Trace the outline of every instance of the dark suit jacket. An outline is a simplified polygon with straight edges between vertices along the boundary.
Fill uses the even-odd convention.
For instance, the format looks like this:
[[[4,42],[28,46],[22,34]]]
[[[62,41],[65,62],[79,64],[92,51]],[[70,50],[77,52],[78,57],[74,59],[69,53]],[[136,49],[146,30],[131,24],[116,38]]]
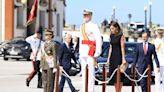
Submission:
[[[59,54],[58,52],[59,56],[58,54],[59,60],[60,67],[61,66],[63,66],[63,69],[70,69],[72,65],[71,60],[72,58],[75,62],[76,63],[77,63],[74,55],[71,50],[72,49],[67,48],[66,44],[65,43],[61,44],[61,45],[59,49]]]
[[[145,70],[147,67],[149,63],[151,66],[151,70],[153,70],[152,54],[153,56],[154,54],[154,57],[157,67],[159,67],[159,62],[156,54],[155,47],[153,44],[149,43],[148,42],[148,47],[146,55],[144,55],[143,44],[144,43],[140,43],[137,45],[136,54],[136,55],[134,59],[134,64],[136,65],[137,64],[139,70]]]

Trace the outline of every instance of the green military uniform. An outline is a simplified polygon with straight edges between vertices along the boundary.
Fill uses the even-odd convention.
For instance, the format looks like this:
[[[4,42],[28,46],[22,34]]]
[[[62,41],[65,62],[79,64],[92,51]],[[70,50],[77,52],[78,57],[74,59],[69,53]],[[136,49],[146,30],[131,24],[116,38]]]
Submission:
[[[44,92],[53,92],[54,87],[55,75],[53,72],[53,69],[56,68],[57,62],[57,53],[56,55],[57,48],[57,44],[56,46],[55,42],[51,41],[49,42],[45,42],[43,49],[43,56],[41,62],[42,76],[44,88]],[[46,58],[50,56],[52,56],[54,58],[52,64],[53,62],[53,66],[50,66],[47,61]]]

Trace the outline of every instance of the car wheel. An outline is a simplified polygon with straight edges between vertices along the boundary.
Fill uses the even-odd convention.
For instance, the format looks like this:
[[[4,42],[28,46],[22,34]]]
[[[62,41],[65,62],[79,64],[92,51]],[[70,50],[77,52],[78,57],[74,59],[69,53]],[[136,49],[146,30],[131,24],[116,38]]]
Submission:
[[[29,58],[25,59],[28,61],[31,61],[31,59]]]
[[[5,57],[5,54],[3,59],[6,61],[9,59]]]

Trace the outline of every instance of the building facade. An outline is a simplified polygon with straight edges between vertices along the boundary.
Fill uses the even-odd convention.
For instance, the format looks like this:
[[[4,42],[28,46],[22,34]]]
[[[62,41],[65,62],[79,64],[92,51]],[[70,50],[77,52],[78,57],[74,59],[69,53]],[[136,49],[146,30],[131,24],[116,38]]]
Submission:
[[[62,40],[62,32],[65,21],[65,6],[66,8],[65,0],[38,0],[37,16],[33,22],[29,25],[27,27],[27,19],[30,12],[32,6],[34,2],[34,0],[0,0],[0,19],[2,20],[0,24],[0,30],[1,28],[0,35],[1,35],[0,40],[1,41],[12,39],[16,37],[26,37],[32,35],[38,28],[42,28],[44,34],[44,29],[49,28],[50,28],[54,31],[54,35],[55,35],[54,39],[60,41]]]

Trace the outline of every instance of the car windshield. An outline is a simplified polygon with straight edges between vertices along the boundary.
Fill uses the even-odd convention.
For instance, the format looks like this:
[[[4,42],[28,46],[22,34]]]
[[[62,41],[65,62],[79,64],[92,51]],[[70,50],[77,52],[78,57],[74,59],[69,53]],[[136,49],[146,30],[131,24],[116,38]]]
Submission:
[[[25,41],[21,40],[13,40],[9,43],[12,44],[25,44]]]
[[[144,28],[144,25],[137,25],[137,29],[142,28]]]
[[[125,55],[134,55],[135,53],[136,44],[125,43]],[[108,56],[109,50],[109,46],[105,45],[107,46],[104,45],[102,49],[102,53],[101,56],[105,58],[109,57]],[[106,43],[105,42],[105,44],[106,44]]]
[[[135,48],[136,48],[134,44],[125,44],[125,55],[134,55],[135,53]]]

